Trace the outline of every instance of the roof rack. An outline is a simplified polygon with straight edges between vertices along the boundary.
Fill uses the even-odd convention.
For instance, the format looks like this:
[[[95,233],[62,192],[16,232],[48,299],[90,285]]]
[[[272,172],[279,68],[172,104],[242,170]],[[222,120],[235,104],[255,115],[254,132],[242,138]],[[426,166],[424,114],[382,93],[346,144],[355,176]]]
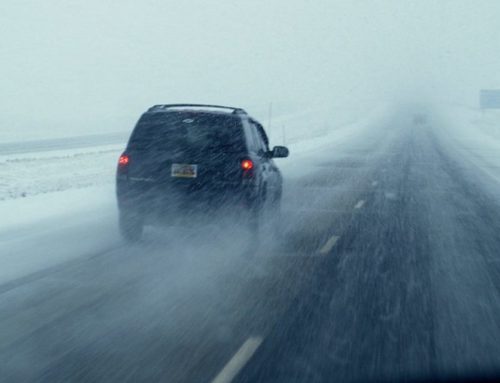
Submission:
[[[230,110],[232,114],[247,114],[245,110],[241,108],[237,108],[233,107],[216,105],[204,104],[158,104],[160,105],[155,105],[149,108],[148,111],[159,111],[168,109],[173,108],[191,108],[189,107],[198,108],[207,108],[222,109],[226,109]]]

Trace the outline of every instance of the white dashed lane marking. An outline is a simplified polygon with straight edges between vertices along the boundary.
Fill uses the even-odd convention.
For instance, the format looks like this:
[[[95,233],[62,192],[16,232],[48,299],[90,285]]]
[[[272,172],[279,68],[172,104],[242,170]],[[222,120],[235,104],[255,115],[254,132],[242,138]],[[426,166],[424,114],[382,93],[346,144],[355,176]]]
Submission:
[[[321,255],[322,254],[326,254],[330,252],[331,250],[335,245],[339,238],[338,236],[332,235],[330,238],[324,245],[320,250]]]
[[[239,372],[247,363],[263,341],[263,338],[259,337],[251,337],[245,341],[245,342],[231,359],[225,366],[221,371],[212,381],[212,383],[230,383],[236,376]]]
[[[361,201],[358,201],[356,205],[354,207],[355,209],[359,209],[363,206],[365,202],[364,200],[359,200]]]

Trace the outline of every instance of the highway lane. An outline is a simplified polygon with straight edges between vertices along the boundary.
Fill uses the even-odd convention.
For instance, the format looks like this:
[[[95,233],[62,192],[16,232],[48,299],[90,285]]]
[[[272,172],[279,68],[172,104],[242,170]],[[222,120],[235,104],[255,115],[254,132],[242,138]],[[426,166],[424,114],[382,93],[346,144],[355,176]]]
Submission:
[[[482,371],[500,366],[500,305],[498,285],[499,207],[494,197],[487,194],[471,172],[449,154],[443,142],[426,127],[413,125],[403,115],[375,126],[371,134],[334,153],[329,153],[303,176],[286,179],[282,238],[266,238],[256,251],[248,253],[245,232],[228,222],[206,228],[149,230],[142,244],[122,246],[81,258],[0,287],[0,377],[6,382],[129,381],[204,382],[305,381],[310,382],[409,377],[448,372]]]
[[[409,125],[401,130],[401,135],[390,154],[376,171],[377,186],[366,198],[362,213],[354,219],[329,258],[325,258],[312,271],[317,277],[276,325],[238,376],[236,382],[270,382],[383,381],[457,377],[500,376],[500,208],[497,197],[486,190],[479,176],[450,151],[445,142],[439,140],[430,127]]]

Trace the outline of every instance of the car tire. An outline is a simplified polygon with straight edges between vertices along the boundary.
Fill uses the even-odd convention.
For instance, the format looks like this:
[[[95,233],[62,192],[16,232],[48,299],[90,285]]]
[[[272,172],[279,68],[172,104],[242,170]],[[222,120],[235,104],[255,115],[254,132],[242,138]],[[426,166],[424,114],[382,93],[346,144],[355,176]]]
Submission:
[[[142,220],[138,217],[133,215],[121,212],[119,216],[119,225],[120,233],[123,239],[127,242],[132,243],[137,242],[141,239],[143,232],[143,224]]]

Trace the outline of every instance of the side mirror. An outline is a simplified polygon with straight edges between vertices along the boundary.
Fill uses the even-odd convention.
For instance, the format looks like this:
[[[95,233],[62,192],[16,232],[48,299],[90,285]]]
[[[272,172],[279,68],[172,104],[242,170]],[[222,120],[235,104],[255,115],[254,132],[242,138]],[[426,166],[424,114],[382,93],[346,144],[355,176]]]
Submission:
[[[276,146],[272,149],[271,153],[271,157],[274,158],[285,158],[289,156],[289,151],[287,147],[281,146]]]

